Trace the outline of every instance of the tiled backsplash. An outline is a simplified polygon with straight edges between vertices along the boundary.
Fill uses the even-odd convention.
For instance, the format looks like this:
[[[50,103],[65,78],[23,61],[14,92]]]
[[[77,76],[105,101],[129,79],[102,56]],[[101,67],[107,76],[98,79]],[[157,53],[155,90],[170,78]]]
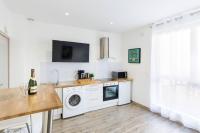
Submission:
[[[69,81],[77,79],[76,77],[77,75],[77,70],[85,70],[85,72],[94,73],[95,77],[95,79],[106,78],[111,78],[111,72],[114,71],[118,71],[123,70],[121,63],[114,62],[100,61],[99,62],[85,63],[41,63],[40,77],[41,83],[47,83],[51,82],[55,83],[57,78],[57,75],[56,70],[58,70],[59,74],[59,81]]]

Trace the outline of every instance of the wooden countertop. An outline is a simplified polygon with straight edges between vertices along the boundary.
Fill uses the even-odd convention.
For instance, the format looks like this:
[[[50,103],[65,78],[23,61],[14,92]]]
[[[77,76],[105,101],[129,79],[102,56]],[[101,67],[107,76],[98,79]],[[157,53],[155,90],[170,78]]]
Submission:
[[[99,84],[111,81],[125,82],[126,81],[130,81],[134,80],[129,78],[127,79],[101,79],[93,80],[93,82],[89,83],[90,82],[86,83],[80,83],[75,80],[76,81],[71,81],[61,82],[57,85],[53,84],[48,84],[48,83],[45,85],[51,85],[55,87],[53,88],[65,88],[79,86],[87,85],[94,84]]]
[[[98,84],[102,82],[98,80],[93,81],[95,82],[89,83],[80,83],[76,81],[70,81],[62,82],[57,85],[54,85],[55,88],[62,88],[71,87],[80,86],[94,84]]]
[[[35,113],[48,111],[52,109],[55,109],[62,108],[62,104],[56,92],[55,91],[53,86],[45,85],[40,85],[42,86],[38,86],[38,90],[37,94],[33,95],[25,95],[24,91],[22,88],[4,89],[0,89],[0,120],[4,120],[17,117],[31,114]]]
[[[108,79],[104,81],[104,79],[101,80],[105,82],[110,81],[116,81],[120,82],[133,81],[133,79],[129,78],[121,78],[119,79]]]

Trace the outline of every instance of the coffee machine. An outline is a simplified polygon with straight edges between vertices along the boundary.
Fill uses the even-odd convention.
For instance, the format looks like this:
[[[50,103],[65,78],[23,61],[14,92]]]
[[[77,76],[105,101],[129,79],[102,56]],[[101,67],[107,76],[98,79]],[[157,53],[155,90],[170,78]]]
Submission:
[[[84,79],[84,75],[85,71],[83,70],[78,70],[78,74],[77,72],[78,76],[78,79]]]

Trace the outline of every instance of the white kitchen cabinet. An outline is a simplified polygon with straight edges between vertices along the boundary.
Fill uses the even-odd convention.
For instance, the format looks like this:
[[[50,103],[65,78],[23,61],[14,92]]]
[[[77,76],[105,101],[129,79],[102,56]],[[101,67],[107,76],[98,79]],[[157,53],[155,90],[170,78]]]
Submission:
[[[61,117],[62,112],[62,108],[58,109],[54,109],[53,114],[53,119],[55,120],[56,119],[60,119]],[[56,88],[55,90],[57,93],[62,103],[63,103],[62,100],[62,88]]]
[[[103,103],[103,84],[94,84],[90,85],[87,85],[83,86],[85,91],[85,103],[86,111],[90,111],[100,109]]]
[[[118,105],[121,105],[126,104],[131,102],[131,81],[122,81],[124,82],[119,82],[119,98]]]

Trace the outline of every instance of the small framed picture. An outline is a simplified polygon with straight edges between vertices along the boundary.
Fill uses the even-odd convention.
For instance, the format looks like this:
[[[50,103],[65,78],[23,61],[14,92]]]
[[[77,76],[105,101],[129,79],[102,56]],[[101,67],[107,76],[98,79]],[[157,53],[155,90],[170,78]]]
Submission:
[[[128,49],[128,63],[140,63],[141,61],[141,48],[136,48],[132,49]]]

